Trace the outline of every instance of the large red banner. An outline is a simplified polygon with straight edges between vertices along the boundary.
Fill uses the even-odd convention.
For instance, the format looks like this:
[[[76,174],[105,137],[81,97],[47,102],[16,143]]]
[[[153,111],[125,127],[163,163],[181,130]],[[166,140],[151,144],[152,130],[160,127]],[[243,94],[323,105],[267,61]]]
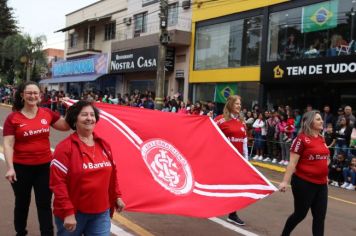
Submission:
[[[273,193],[276,189],[269,181],[244,159],[225,137],[210,117],[204,116],[191,116],[145,109],[99,103],[95,104],[100,110],[100,119],[94,131],[111,144],[113,155],[118,167],[117,176],[127,211],[167,214],[173,214],[197,217],[209,217],[221,215],[243,208]]]

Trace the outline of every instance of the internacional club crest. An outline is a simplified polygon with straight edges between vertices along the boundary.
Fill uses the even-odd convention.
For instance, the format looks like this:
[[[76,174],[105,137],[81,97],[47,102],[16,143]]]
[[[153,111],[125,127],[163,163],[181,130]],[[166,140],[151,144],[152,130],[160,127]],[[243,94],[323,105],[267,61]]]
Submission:
[[[164,140],[160,139],[152,139],[144,142],[141,147],[141,154],[144,160],[146,165],[150,171],[155,181],[159,183],[165,189],[176,195],[182,195],[190,193],[192,191],[193,183],[193,177],[191,169],[188,162],[178,150],[171,144]]]

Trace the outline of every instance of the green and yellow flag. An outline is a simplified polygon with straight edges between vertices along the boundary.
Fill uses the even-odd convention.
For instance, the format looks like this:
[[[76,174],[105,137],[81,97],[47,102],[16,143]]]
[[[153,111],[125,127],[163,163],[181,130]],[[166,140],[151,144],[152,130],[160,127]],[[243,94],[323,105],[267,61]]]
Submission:
[[[215,88],[215,92],[214,101],[218,103],[226,103],[227,98],[231,95],[236,95],[237,93],[237,83],[217,83]]]
[[[310,32],[319,31],[336,27],[337,25],[338,2],[338,0],[332,0],[330,1],[324,2],[303,7],[302,12],[302,33]]]

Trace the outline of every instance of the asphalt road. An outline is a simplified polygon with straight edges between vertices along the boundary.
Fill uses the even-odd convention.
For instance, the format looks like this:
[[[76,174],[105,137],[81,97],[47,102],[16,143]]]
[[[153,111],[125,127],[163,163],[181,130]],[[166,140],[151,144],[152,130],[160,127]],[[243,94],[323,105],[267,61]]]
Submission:
[[[115,229],[112,235],[116,235],[175,236],[221,236],[244,235],[250,236],[257,235],[279,235],[287,218],[293,209],[293,197],[289,188],[286,193],[282,193],[276,192],[269,197],[258,202],[238,212],[239,216],[246,222],[246,226],[242,227],[236,227],[225,221],[225,216],[212,219],[203,219],[183,217],[178,216],[127,212],[114,217],[113,222]],[[356,235],[356,191],[345,190],[334,187],[329,187],[329,196],[328,211],[326,221],[325,235],[332,236],[336,235],[349,236]],[[14,202],[12,189],[4,177],[0,177],[0,235],[4,236],[15,235],[13,228],[13,208]],[[311,212],[302,223],[298,225],[292,235],[301,236],[312,235],[311,231],[312,221]],[[34,201],[32,201],[28,223],[29,235],[34,236],[40,235],[39,233]],[[257,167],[273,184],[277,185],[282,178],[282,173],[271,170]],[[51,144],[54,148],[56,144],[71,132],[58,132],[51,130]],[[0,106],[0,124],[1,128],[6,116],[10,113],[10,109],[5,107]],[[0,161],[0,175],[4,176],[6,168],[4,161]],[[1,135],[0,140],[1,145],[3,140]],[[2,152],[2,147],[0,147],[0,152]]]

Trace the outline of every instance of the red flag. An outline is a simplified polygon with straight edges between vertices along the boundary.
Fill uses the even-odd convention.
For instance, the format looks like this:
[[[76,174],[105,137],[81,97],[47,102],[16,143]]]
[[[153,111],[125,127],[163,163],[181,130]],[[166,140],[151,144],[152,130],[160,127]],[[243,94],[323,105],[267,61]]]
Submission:
[[[268,180],[243,158],[225,137],[210,117],[204,116],[190,116],[139,108],[97,103],[95,104],[100,110],[100,119],[94,131],[111,144],[113,155],[118,167],[118,177],[123,199],[126,204],[125,210],[131,211],[166,214],[173,214],[197,217],[209,217],[221,215],[243,208],[272,193],[277,190]]]

